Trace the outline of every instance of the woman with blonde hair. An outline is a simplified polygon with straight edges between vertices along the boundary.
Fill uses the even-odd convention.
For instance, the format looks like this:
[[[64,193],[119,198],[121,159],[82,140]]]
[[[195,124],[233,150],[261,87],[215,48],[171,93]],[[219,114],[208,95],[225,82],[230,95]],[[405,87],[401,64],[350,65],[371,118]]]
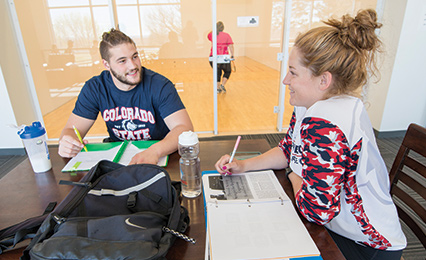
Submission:
[[[376,74],[375,54],[380,50],[381,43],[374,30],[382,26],[377,21],[377,16],[375,10],[362,10],[354,17],[346,15],[339,20],[333,18],[324,23],[328,26],[318,27],[298,36],[289,57],[289,70],[283,82],[288,86],[290,93],[290,104],[295,107],[288,131],[278,146],[257,157],[241,161],[237,160],[229,163],[229,155],[223,155],[215,165],[219,173],[234,174],[251,170],[291,168],[287,176],[293,187],[296,204],[301,214],[309,221],[325,226],[344,255],[348,259],[374,259],[399,260],[406,245],[406,239],[402,231],[396,209],[389,192],[389,181],[387,169],[378,149],[372,127],[363,103],[359,98],[360,89],[366,84],[369,73]]]

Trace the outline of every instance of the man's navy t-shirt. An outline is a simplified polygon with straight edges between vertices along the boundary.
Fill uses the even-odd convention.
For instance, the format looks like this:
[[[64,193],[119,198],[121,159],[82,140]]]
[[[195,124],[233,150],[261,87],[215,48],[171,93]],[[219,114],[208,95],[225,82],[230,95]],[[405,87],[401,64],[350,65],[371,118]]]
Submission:
[[[128,140],[162,140],[169,131],[163,119],[175,112],[185,108],[172,82],[163,76],[146,68],[142,67],[143,81],[130,91],[123,91],[119,89],[114,85],[110,72],[106,70],[99,75],[92,78],[86,82],[80,93],[73,112],[74,114],[87,119],[96,120],[99,111],[106,124],[109,135],[113,141]]]

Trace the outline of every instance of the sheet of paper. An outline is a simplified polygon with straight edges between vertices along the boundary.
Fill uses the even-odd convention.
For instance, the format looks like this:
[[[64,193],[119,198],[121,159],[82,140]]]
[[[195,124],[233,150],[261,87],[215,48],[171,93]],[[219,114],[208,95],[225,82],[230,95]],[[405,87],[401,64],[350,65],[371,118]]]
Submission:
[[[293,207],[291,201],[285,201],[282,206],[280,203],[258,203],[250,205],[220,204],[222,205],[207,204],[208,218],[208,232],[210,235],[211,260],[258,259],[281,259],[311,256],[318,256],[319,252],[317,248]]]
[[[104,160],[112,160],[118,151],[120,147],[121,146],[118,146],[111,149],[102,151],[82,152],[79,153],[69,161],[66,165],[62,170],[63,172],[76,170],[77,171],[87,170],[91,168],[99,162],[99,161]]]
[[[253,202],[265,200],[270,201],[274,200],[276,201],[285,200],[289,201],[288,197],[281,186],[272,170],[267,170],[265,171],[249,172],[242,174],[236,174],[228,176],[224,176],[219,174],[207,174],[203,175],[204,194],[207,202],[214,202],[217,200],[219,203],[236,201],[236,202],[249,200],[249,201]]]
[[[119,161],[120,164],[127,165],[129,164],[134,155],[147,149],[145,148],[140,149],[131,143],[127,145],[126,149],[122,155],[120,160]],[[162,166],[166,166],[167,164],[167,156],[165,156],[160,158],[158,163],[157,164],[157,165]]]

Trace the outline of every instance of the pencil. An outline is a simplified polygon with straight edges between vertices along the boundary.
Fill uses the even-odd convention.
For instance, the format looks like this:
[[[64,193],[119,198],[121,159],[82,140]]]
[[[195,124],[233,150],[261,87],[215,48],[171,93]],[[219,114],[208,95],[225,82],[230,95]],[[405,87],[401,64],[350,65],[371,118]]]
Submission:
[[[86,152],[88,152],[88,151],[85,145],[84,144],[84,143],[79,132],[75,126],[73,124],[73,128],[79,140],[84,146],[85,147],[83,147]]]

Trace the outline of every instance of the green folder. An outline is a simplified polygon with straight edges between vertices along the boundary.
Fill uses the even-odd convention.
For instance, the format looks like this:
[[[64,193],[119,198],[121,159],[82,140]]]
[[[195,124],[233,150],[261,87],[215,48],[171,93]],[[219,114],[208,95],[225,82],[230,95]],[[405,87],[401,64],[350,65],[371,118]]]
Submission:
[[[132,157],[136,154],[145,150],[158,141],[149,140],[149,141],[126,141],[121,142],[99,143],[92,143],[86,144],[87,152],[83,149],[73,158],[72,158],[62,170],[62,172],[88,171],[100,161],[103,160],[108,160],[125,165],[129,163]],[[168,156],[165,156],[159,159],[158,165],[163,167],[167,166],[168,160]]]

